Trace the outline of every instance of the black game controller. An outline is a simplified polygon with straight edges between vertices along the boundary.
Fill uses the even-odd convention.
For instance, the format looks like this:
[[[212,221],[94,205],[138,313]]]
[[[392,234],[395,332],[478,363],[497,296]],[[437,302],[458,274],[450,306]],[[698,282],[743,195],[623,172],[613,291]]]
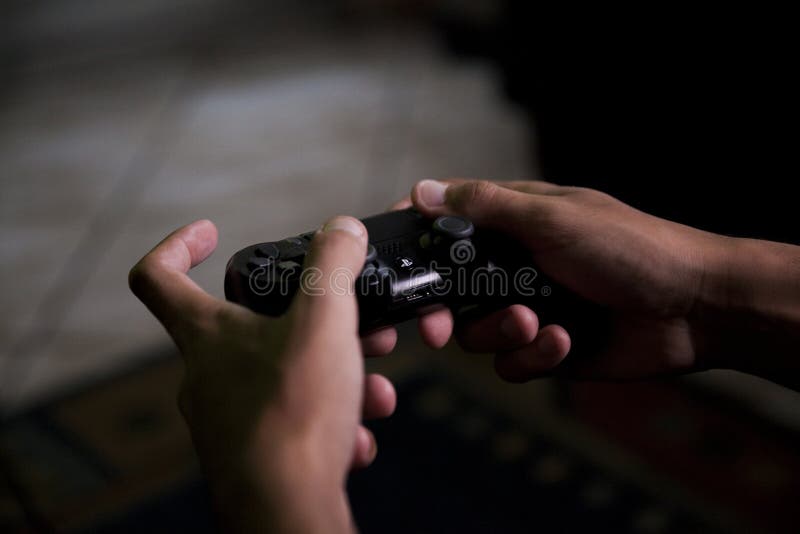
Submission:
[[[427,219],[412,208],[373,216],[362,220],[369,233],[369,243],[364,267],[355,280],[362,333],[407,320],[427,311],[444,306],[451,308],[458,315],[479,315],[516,303],[524,304],[536,311],[541,324],[558,323],[569,329],[585,316],[587,302],[548,280],[535,270],[526,252],[509,239],[492,232],[476,229],[468,219],[454,216],[443,216],[433,220]],[[226,298],[262,314],[279,316],[286,312],[297,289],[306,289],[303,262],[314,231],[299,236],[249,246],[236,253],[228,262],[224,284]],[[348,286],[341,278],[333,285],[343,290]]]

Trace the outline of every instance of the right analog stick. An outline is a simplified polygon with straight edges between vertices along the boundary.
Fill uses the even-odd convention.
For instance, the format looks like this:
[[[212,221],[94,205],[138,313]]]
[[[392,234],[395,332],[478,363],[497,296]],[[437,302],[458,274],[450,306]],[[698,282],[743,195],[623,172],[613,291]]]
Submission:
[[[433,229],[436,234],[446,238],[456,240],[469,238],[474,234],[474,226],[472,222],[464,218],[456,216],[440,216],[433,222]]]

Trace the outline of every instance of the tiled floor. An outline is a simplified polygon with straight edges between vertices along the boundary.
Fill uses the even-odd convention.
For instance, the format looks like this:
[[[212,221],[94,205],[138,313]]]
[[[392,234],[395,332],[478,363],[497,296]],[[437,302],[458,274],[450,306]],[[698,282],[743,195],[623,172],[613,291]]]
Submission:
[[[5,409],[18,409],[69,384],[128,364],[168,341],[162,330],[126,288],[127,269],[168,231],[198,218],[211,218],[221,230],[218,251],[192,275],[211,292],[220,296],[225,260],[240,247],[259,240],[275,239],[313,228],[332,213],[363,215],[382,210],[420,178],[453,175],[513,178],[530,177],[528,131],[500,94],[488,66],[446,57],[429,35],[414,29],[284,39],[279,46],[219,47],[215,54],[149,54],[122,61],[92,63],[73,69],[51,68],[25,74],[0,104],[0,278],[2,282],[0,306],[0,392]]]

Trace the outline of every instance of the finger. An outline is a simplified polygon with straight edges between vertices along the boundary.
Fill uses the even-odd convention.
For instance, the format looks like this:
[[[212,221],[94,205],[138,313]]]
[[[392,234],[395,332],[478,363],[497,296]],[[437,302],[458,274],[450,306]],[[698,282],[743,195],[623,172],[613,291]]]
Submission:
[[[541,180],[531,179],[533,180],[510,180],[506,181],[494,180],[490,181],[500,186],[512,190],[534,194],[542,195],[561,196],[575,191],[580,188],[564,186]],[[475,179],[463,178],[446,178],[435,181],[450,185],[459,185],[479,181]],[[407,200],[410,201],[412,197],[408,196],[394,204],[399,205]]]
[[[547,231],[547,222],[556,206],[558,196],[530,194],[504,187],[496,183],[485,181],[475,181],[451,184],[429,180],[423,180],[417,184],[412,191],[412,201],[419,211],[430,217],[448,214],[455,214],[467,217],[479,227],[496,229],[525,240],[530,240],[532,231]]]
[[[389,207],[386,211],[395,211],[409,208],[413,206],[412,198],[409,194],[391,205]],[[453,184],[466,182],[470,180],[463,178],[448,178],[439,180],[439,181],[443,183]]]
[[[365,378],[364,391],[363,419],[373,419],[389,417],[395,411],[397,398],[395,389],[391,381],[384,376],[379,374],[368,374]]]
[[[449,309],[443,308],[421,316],[418,323],[418,326],[421,337],[425,343],[432,348],[437,349],[442,348],[448,341],[453,331],[454,321],[452,313]]]
[[[538,333],[539,323],[537,315],[528,307],[521,305],[513,305],[508,308],[497,311],[479,319],[470,321],[457,329],[456,334],[459,345],[468,352],[485,353],[489,352],[508,351],[528,345],[535,339]]]
[[[565,187],[539,180],[519,180],[515,181],[498,181],[494,183],[506,188],[518,191],[536,194],[559,195],[567,194],[575,189],[571,187]],[[392,204],[386,211],[395,211],[409,208],[413,206],[410,194]],[[448,178],[437,181],[449,184],[460,184],[471,181],[470,179],[462,178]]]
[[[520,180],[518,181],[504,181],[494,182],[498,185],[505,188],[517,191],[540,195],[561,196],[577,190],[573,187],[567,187],[540,180]]]
[[[351,462],[351,470],[367,468],[373,462],[377,454],[377,443],[372,432],[362,425],[357,428],[356,438],[354,448],[353,458]]]
[[[495,369],[499,376],[505,380],[516,383],[523,382],[539,377],[551,370],[564,360],[570,349],[570,338],[566,330],[557,325],[549,325],[542,328],[534,340],[528,345],[510,351],[498,352],[495,357]]]
[[[407,196],[392,204],[386,211],[395,211],[399,210],[406,209],[412,206],[412,204],[410,196]]]
[[[602,342],[594,341],[594,351],[588,351],[585,340],[581,352],[576,353],[574,349],[569,359],[559,366],[559,373],[578,379],[626,380],[680,373],[684,372],[696,363],[692,355],[695,349],[693,345],[693,337],[688,323],[682,318],[669,319],[638,316],[617,317],[609,327]]]
[[[361,338],[362,350],[365,356],[383,356],[389,354],[395,347],[397,340],[397,330],[392,327],[386,327],[366,334]]]
[[[200,220],[174,231],[139,261],[129,272],[129,285],[134,294],[144,303],[174,338],[181,337],[186,325],[196,324],[197,320],[215,311],[222,303],[202,290],[187,274],[190,269],[205,260],[215,249],[218,235],[216,227],[209,220]]]
[[[361,222],[351,217],[339,216],[328,221],[315,235],[310,245],[309,253],[306,258],[300,289],[293,303],[294,312],[307,324],[314,325],[315,331],[324,333],[317,338],[324,339],[326,331],[331,338],[335,338],[338,332],[351,332],[356,335],[358,328],[358,313],[354,290],[355,280],[362,270],[366,254],[367,242],[367,231]]]

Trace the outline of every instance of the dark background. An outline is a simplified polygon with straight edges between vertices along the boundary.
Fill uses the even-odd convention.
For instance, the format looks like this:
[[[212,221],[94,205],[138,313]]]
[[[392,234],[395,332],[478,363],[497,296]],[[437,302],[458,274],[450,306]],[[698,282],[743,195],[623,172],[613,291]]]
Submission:
[[[507,1],[494,25],[483,26],[479,42],[470,24],[441,24],[454,50],[487,55],[495,65],[506,93],[524,108],[539,136],[537,145],[543,177],[552,182],[584,185],[604,190],[648,212],[716,232],[794,242],[798,242],[797,200],[791,192],[798,176],[795,148],[797,141],[797,37],[788,12],[755,5],[646,8],[554,9],[544,2]]]

